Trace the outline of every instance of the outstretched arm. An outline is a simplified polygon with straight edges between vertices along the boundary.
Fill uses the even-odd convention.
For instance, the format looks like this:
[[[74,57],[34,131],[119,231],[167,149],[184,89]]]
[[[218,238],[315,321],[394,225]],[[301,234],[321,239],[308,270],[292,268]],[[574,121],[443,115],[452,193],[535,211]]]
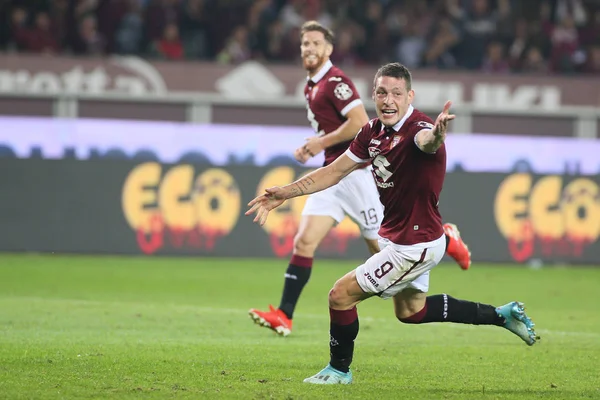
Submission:
[[[447,101],[444,106],[443,111],[438,116],[432,129],[424,129],[418,132],[415,138],[416,145],[424,152],[429,153],[435,153],[440,148],[446,137],[448,122],[455,119],[455,115],[448,113],[452,102]]]
[[[361,165],[355,162],[346,155],[342,154],[332,163],[327,166],[318,169],[289,184],[282,187],[274,187],[266,189],[266,193],[257,197],[248,203],[250,209],[244,214],[247,215],[257,213],[253,221],[263,225],[266,221],[269,211],[279,206],[288,199],[296,197],[311,194],[323,190],[336,184],[344,177]]]
[[[360,164],[349,158],[346,154],[342,154],[332,163],[327,166],[315,170],[294,182],[283,187],[287,196],[286,199],[314,193],[325,189],[335,185],[343,178],[356,169]]]

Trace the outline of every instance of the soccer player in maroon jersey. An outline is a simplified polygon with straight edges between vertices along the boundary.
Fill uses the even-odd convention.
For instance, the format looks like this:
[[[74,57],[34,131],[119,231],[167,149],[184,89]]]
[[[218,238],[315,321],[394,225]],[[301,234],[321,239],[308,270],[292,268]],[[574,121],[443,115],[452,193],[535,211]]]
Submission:
[[[393,300],[396,317],[403,323],[419,324],[434,322],[447,322],[504,327],[518,336],[530,346],[537,340],[533,322],[525,314],[522,302],[512,302],[500,307],[457,299],[445,294],[427,296],[429,281],[429,271],[439,263],[445,251],[445,239],[438,204],[446,172],[446,149],[444,144],[448,122],[456,117],[449,113],[451,103],[447,102],[435,122],[411,105],[414,95],[411,85],[411,75],[408,69],[398,62],[381,66],[375,75],[373,97],[376,103],[377,116],[361,129],[347,151],[332,163],[316,170],[289,185],[266,189],[266,193],[252,200],[247,215],[256,213],[254,221],[264,225],[269,211],[281,205],[286,199],[318,192],[334,185],[365,162],[370,161],[384,210],[384,215],[380,231],[380,250],[361,265],[338,280],[329,293],[330,327],[330,362],[322,371],[303,381],[315,384],[352,383],[350,367],[353,358],[354,344],[359,328],[357,304],[373,295]]]
[[[293,255],[286,271],[283,292],[279,307],[269,306],[269,311],[250,309],[249,314],[257,324],[271,329],[284,337],[291,333],[293,313],[301,293],[311,274],[315,251],[328,232],[347,215],[357,223],[371,253],[379,252],[378,233],[383,216],[383,210],[370,168],[366,162],[351,171],[335,186],[309,196],[303,210],[298,232],[294,241]],[[296,159],[302,164],[322,150],[325,154],[324,166],[329,165],[346,151],[357,133],[369,120],[364,106],[352,81],[338,68],[333,65],[330,58],[333,48],[333,33],[315,21],[308,21],[301,28],[301,53],[304,67],[308,74],[304,92],[307,103],[307,113],[308,119],[316,134],[294,152]],[[470,253],[455,225],[445,224],[447,252],[464,269],[468,269],[470,264]]]

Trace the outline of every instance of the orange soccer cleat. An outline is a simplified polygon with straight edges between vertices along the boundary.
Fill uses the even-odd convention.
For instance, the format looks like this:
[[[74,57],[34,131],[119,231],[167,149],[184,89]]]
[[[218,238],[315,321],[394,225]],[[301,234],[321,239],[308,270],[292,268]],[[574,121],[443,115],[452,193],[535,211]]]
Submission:
[[[279,309],[269,305],[270,311],[261,311],[254,309],[249,309],[249,314],[256,324],[271,329],[281,336],[287,336],[291,333],[292,327],[292,320],[290,319]]]
[[[449,242],[447,250],[447,254],[453,258],[459,265],[461,269],[468,270],[471,264],[471,253],[467,245],[463,241],[461,237],[460,233],[456,225],[451,223],[447,223],[443,225],[445,234],[449,237]]]

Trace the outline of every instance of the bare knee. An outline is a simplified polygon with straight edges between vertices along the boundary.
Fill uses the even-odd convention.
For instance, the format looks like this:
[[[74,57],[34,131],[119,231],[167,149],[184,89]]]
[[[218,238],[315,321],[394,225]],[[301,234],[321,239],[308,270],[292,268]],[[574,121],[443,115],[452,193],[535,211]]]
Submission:
[[[394,297],[394,304],[395,316],[400,322],[407,323],[415,323],[415,317],[419,317],[419,314],[423,312],[426,304],[426,294],[412,289],[407,289]]]
[[[343,309],[346,302],[345,301],[344,291],[340,285],[336,281],[336,283],[330,291],[328,297],[329,307],[335,309]]]
[[[364,291],[359,285],[356,279],[355,271],[351,271],[338,280],[330,291],[328,296],[330,308],[337,310],[348,310],[360,303],[362,301],[372,296],[372,294],[366,293]]]
[[[423,308],[423,306],[413,305],[408,305],[405,307],[397,307],[395,311],[395,315],[397,319],[401,322],[406,323],[410,323],[413,316],[420,312]]]

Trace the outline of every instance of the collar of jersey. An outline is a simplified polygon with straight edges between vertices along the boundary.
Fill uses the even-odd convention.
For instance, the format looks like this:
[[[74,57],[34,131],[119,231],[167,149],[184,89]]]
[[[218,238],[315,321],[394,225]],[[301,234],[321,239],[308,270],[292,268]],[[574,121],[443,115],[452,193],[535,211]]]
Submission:
[[[413,113],[414,109],[412,105],[409,105],[409,106],[406,113],[402,119],[391,128],[396,132],[398,132],[401,128],[405,122],[411,115]]]
[[[307,77],[307,80],[311,81],[314,83],[318,83],[333,66],[331,60],[328,60],[320,70],[311,78]]]

